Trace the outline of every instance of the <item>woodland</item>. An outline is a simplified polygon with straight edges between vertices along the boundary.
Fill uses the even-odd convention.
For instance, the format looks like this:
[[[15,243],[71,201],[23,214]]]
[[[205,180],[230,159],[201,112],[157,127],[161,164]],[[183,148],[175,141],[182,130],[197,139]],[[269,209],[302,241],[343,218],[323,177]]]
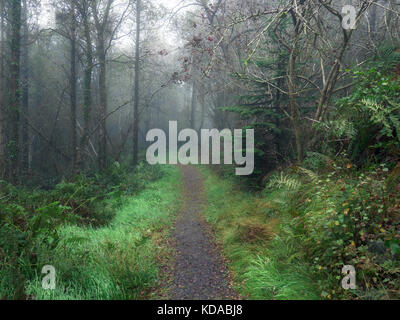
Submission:
[[[399,300],[400,294],[400,0],[0,0],[0,300],[53,300],[218,299],[222,297],[255,300]],[[188,128],[200,133],[202,129],[239,130],[254,130],[254,172],[247,176],[236,176],[236,165],[193,165],[151,164],[146,161],[147,133],[156,128],[168,133],[171,120],[177,123],[179,131]],[[210,252],[218,251],[217,265],[226,271],[226,278],[214,275],[207,251],[198,263],[199,271],[189,270],[177,253],[181,244],[170,245],[172,239],[197,240],[197,233],[184,234],[189,221],[200,219],[191,212],[198,211],[218,244],[210,244]],[[43,287],[43,267],[51,265],[57,270],[56,285],[50,289]],[[348,291],[342,284],[344,266],[355,266],[356,286]],[[193,282],[186,283],[185,272],[193,272]],[[190,260],[193,252],[183,252],[186,258]]]

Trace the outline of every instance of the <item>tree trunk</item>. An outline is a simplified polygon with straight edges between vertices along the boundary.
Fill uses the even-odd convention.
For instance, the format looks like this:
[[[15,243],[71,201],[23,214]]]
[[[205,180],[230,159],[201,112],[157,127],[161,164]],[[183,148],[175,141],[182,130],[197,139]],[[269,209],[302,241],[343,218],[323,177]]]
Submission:
[[[370,19],[369,21],[370,25],[371,39],[373,42],[376,38],[377,26],[377,5],[372,5],[370,9]],[[374,1],[377,2],[379,1]]]
[[[77,166],[77,109],[77,73],[76,66],[77,68],[76,57],[76,47],[77,43],[76,38],[76,18],[75,7],[73,3],[71,3],[71,15],[70,54],[70,110],[71,132],[71,157],[72,161],[71,166],[74,173],[77,173],[79,170]]]
[[[191,108],[190,113],[190,127],[193,129],[195,129],[196,115],[195,116],[196,110],[197,91],[197,85],[196,80],[193,81],[192,90]]]
[[[82,170],[83,166],[83,153],[88,143],[89,134],[90,118],[92,106],[92,84],[93,62],[93,50],[91,41],[90,28],[86,11],[82,13],[83,17],[85,33],[86,49],[86,65],[84,73],[83,105],[84,123],[83,127],[83,131],[79,147],[77,151],[77,167]]]
[[[98,156],[99,170],[105,170],[107,163],[107,130],[106,126],[107,118],[107,98],[106,75],[107,70],[106,67],[106,53],[105,40],[106,29],[109,23],[109,16],[113,0],[108,0],[103,16],[102,20],[100,20],[100,16],[97,10],[97,1],[91,1],[90,5],[92,9],[96,27],[97,37],[97,46],[96,48],[99,65],[99,87],[98,85],[100,99],[99,104],[99,135],[98,139],[99,147]]]
[[[290,119],[292,123],[295,136],[297,155],[298,162],[303,162],[304,158],[302,132],[300,120],[300,112],[297,105],[296,97],[295,72],[297,48],[297,44],[298,34],[296,36],[290,55],[289,63],[288,80],[289,101],[290,111]]]
[[[276,114],[279,114],[282,107],[282,93],[279,88],[283,88],[284,84],[285,69],[287,68],[287,60],[284,55],[279,55],[277,66],[278,73],[277,74],[278,78],[276,84],[277,88],[275,92],[275,99],[274,106]],[[274,132],[275,157],[275,164],[277,168],[282,161],[281,156],[281,137],[282,139],[281,133]],[[280,128],[281,126],[280,122],[280,118],[277,116],[275,119],[275,124],[276,128]]]
[[[4,60],[5,42],[5,0],[0,0],[0,63],[0,178],[4,178],[6,171],[6,114],[7,116],[5,101],[6,100],[5,93],[5,74],[4,70],[5,66]]]
[[[199,101],[201,106],[201,118],[200,120],[198,132],[200,133],[202,128],[203,128],[205,120],[206,112],[205,95],[206,90],[204,84],[201,87],[200,93],[200,97]]]
[[[139,93],[139,88],[140,66],[140,39],[141,23],[140,19],[141,13],[141,1],[137,0],[136,11],[136,42],[135,65],[135,78],[134,101],[134,113],[133,136],[133,164],[135,167],[138,163],[139,141],[139,104],[140,100]]]
[[[100,110],[99,115],[100,119],[99,136],[99,166],[100,170],[104,170],[106,168],[107,150],[107,135],[106,128],[107,106],[107,98],[106,75],[106,55],[104,45],[104,41],[103,36],[100,36],[98,46],[99,68],[99,78]]]
[[[29,140],[29,127],[28,123],[29,113],[29,55],[28,40],[29,36],[28,21],[28,13],[27,0],[23,0],[23,33],[22,44],[21,75],[22,97],[22,111],[24,115],[22,119],[22,127],[21,134],[22,132],[21,167],[21,173],[25,175],[29,174],[30,169]]]
[[[21,106],[21,102],[20,100],[21,96],[19,75],[20,75],[21,40],[21,0],[16,0],[11,2],[10,6],[9,21],[11,31],[10,48],[11,46],[10,55],[11,59],[10,59],[9,102],[9,126],[8,155],[8,168],[9,178],[11,182],[16,183],[19,170],[19,135],[19,127]]]

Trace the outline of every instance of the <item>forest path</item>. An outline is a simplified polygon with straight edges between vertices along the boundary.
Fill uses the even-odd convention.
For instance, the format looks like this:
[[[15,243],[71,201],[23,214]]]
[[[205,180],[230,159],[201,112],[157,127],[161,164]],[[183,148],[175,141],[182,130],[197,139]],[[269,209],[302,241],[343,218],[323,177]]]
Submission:
[[[172,279],[171,283],[166,286],[168,298],[174,300],[210,300],[239,299],[238,295],[231,287],[231,281],[226,264],[219,250],[213,237],[211,228],[205,220],[202,214],[206,201],[203,180],[200,172],[196,168],[189,166],[180,166],[183,176],[183,206],[176,222],[172,236],[173,245],[177,254],[167,271],[168,278]]]

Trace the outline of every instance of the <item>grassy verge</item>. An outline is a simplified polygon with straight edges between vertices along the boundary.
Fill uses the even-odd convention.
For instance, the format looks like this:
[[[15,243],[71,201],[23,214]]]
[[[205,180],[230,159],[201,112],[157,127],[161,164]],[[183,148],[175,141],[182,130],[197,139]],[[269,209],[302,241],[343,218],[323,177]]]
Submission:
[[[299,252],[298,248],[293,241],[289,241],[285,234],[291,230],[284,227],[286,223],[284,216],[267,214],[268,209],[271,205],[270,201],[284,201],[283,195],[275,194],[266,199],[259,195],[242,192],[228,180],[223,181],[212,172],[206,169],[202,169],[206,185],[208,205],[206,212],[207,220],[215,226],[217,237],[222,243],[228,260],[235,276],[236,288],[243,297],[250,299],[319,299],[319,295],[310,277],[310,269]]]
[[[293,166],[284,171],[271,174],[269,181],[263,192],[253,193],[242,191],[228,178],[224,180],[207,170],[203,170],[206,180],[208,200],[207,218],[215,225],[218,237],[224,245],[227,257],[231,260],[231,267],[236,274],[236,281],[239,291],[245,296],[252,299],[398,299],[400,295],[400,200],[399,195],[400,165],[392,171],[385,165],[374,165],[361,171],[345,159],[332,160],[327,158],[313,169]],[[342,289],[342,267],[352,265],[356,271],[356,289],[346,290]],[[316,164],[315,158],[308,158],[304,165]]]
[[[102,202],[103,206],[118,207],[111,222],[99,228],[88,225],[64,224],[57,228],[59,239],[54,249],[48,251],[48,246],[35,249],[37,269],[33,276],[25,280],[25,289],[26,295],[38,299],[139,299],[144,298],[149,294],[149,289],[157,283],[158,273],[157,257],[162,249],[159,245],[160,239],[166,235],[166,228],[172,221],[178,205],[180,174],[178,168],[172,167],[165,167],[162,179],[147,184],[145,190],[133,196],[112,197]],[[56,270],[56,290],[43,290],[41,283],[44,276],[40,272],[43,265],[53,265]]]

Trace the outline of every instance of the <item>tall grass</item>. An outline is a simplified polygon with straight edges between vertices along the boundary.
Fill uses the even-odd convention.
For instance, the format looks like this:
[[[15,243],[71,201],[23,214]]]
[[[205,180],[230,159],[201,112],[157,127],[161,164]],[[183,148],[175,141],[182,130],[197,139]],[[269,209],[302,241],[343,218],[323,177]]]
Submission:
[[[215,226],[217,237],[222,243],[226,257],[233,272],[236,288],[244,298],[258,300],[288,300],[303,299],[312,300],[321,298],[310,276],[310,269],[305,260],[301,255],[295,240],[287,234],[291,232],[286,226],[290,218],[286,218],[279,210],[285,202],[285,192],[279,190],[265,198],[259,194],[253,194],[242,192],[228,180],[222,180],[209,170],[202,169],[206,182],[208,206],[206,210],[207,219]]]
[[[43,276],[38,269],[34,279],[28,282],[25,289],[27,294],[39,299],[69,299],[74,300],[101,299],[139,299],[147,297],[150,288],[156,284],[159,276],[159,270],[156,259],[162,249],[158,244],[158,240],[166,235],[168,226],[173,220],[174,214],[178,209],[180,174],[177,167],[166,167],[164,178],[147,186],[145,190],[134,197],[124,197],[122,205],[109,225],[98,229],[70,225],[60,227],[61,239],[54,251],[48,252],[44,251],[40,253],[38,259],[40,265],[53,265],[56,269],[56,290],[43,290],[41,284]]]

